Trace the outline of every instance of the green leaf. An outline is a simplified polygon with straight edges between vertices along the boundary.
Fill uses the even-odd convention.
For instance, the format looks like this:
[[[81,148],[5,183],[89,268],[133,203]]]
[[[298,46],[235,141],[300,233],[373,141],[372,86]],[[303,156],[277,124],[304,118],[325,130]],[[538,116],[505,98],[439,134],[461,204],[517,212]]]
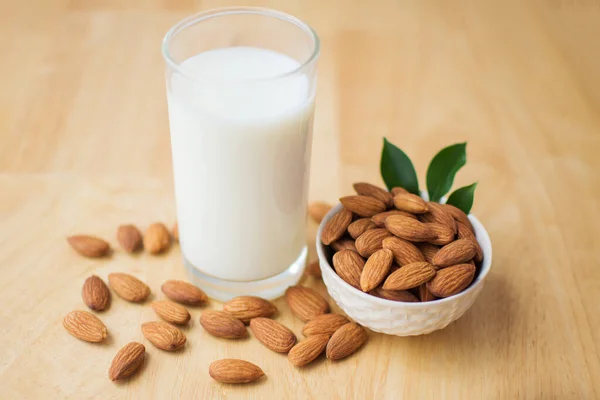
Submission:
[[[449,192],[452,186],[455,175],[466,163],[466,142],[452,145],[443,149],[434,156],[428,168],[427,175],[427,185],[430,201],[438,202],[443,196]]]
[[[473,183],[473,184],[459,188],[452,193],[448,199],[447,203],[456,207],[460,209],[468,215],[472,207],[474,199],[474,192],[478,182]]]
[[[419,195],[419,189],[417,176],[413,165],[409,157],[400,149],[384,138],[384,142],[380,162],[381,175],[386,185],[390,190],[395,187],[402,187],[412,193]]]

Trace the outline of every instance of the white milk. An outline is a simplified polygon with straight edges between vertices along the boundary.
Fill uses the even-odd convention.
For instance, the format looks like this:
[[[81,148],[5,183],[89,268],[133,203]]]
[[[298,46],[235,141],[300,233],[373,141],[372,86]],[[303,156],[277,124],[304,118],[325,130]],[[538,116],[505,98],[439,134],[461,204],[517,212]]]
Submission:
[[[194,56],[182,63],[182,69],[191,71],[202,79],[190,79],[176,73],[172,75],[168,97],[177,209],[181,247],[185,259],[199,270],[216,278],[239,281],[260,280],[283,272],[298,259],[305,247],[306,194],[312,133],[313,99],[309,93],[309,79],[304,75],[266,80],[255,79],[277,76],[296,69],[300,64],[288,56],[268,50],[248,47],[234,47],[211,50]]]

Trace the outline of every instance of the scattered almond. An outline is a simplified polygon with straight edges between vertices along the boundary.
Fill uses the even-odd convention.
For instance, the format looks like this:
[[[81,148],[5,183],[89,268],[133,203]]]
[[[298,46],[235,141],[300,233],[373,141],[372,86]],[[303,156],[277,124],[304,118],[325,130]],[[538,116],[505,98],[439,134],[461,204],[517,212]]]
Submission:
[[[110,299],[110,293],[108,288],[102,279],[97,276],[93,275],[85,279],[82,289],[82,298],[85,304],[91,309],[95,311],[101,311],[105,309],[109,303]]]
[[[468,217],[463,211],[456,207],[448,204],[443,204],[442,207],[445,211],[449,213],[455,220],[462,223],[468,227],[473,233],[475,232],[473,227]]]
[[[324,314],[319,316],[318,316],[306,323],[301,333],[305,336],[320,335],[326,335],[331,336],[337,329],[346,324],[350,322],[345,316],[338,314]]]
[[[389,210],[391,211],[386,211],[375,215],[371,218],[372,222],[376,224],[376,226],[384,228],[385,226],[385,221],[389,216],[393,215],[397,215],[404,216],[409,218],[416,219],[415,215],[408,212],[397,210]]]
[[[475,261],[480,262],[483,260],[483,251],[477,240],[475,235],[473,233],[467,226],[460,222],[457,222],[458,232],[458,239],[467,239],[471,240],[475,247],[476,253],[474,257]]]
[[[358,253],[358,249],[357,251],[355,244],[355,241],[351,239],[345,239],[341,239],[336,241],[331,244],[331,247],[335,250],[333,251],[349,250],[353,251]]]
[[[419,300],[422,302],[426,302],[436,300],[437,298],[427,289],[427,285],[426,283],[419,285],[418,290]]]
[[[142,245],[142,236],[140,232],[137,227],[131,224],[127,224],[125,225],[119,225],[117,232],[117,240],[123,249],[129,253],[133,253],[140,249]]]
[[[436,267],[441,268],[463,263],[464,263],[470,260],[475,256],[477,251],[471,239],[459,239],[443,247],[437,252],[432,261]]]
[[[360,289],[360,285],[361,275],[366,261],[357,253],[350,250],[343,250],[335,253],[333,257],[333,265],[336,272],[343,280],[355,288]]]
[[[324,227],[321,236],[321,240],[323,244],[328,245],[341,238],[352,221],[352,212],[344,208],[331,218]]]
[[[179,303],[194,306],[203,304],[208,300],[208,296],[199,288],[187,282],[176,280],[169,280],[164,283],[161,288],[162,292],[170,299]]]
[[[289,362],[298,367],[304,366],[315,360],[325,349],[329,340],[330,336],[323,334],[319,334],[310,336],[297,344],[291,349],[288,355]]]
[[[294,286],[288,288],[285,293],[285,299],[293,314],[302,320],[306,322],[318,316],[329,312],[329,306],[324,298],[318,293],[312,289],[300,286]]]
[[[373,197],[367,196],[357,195],[352,196],[347,196],[340,198],[340,201],[345,208],[349,210],[355,214],[362,217],[371,217],[386,210],[386,205],[381,201]]]
[[[70,246],[80,254],[86,257],[95,258],[102,257],[108,255],[110,251],[110,246],[107,242],[102,239],[93,236],[85,235],[74,235],[66,238]]]
[[[420,197],[416,195],[409,193],[400,193],[393,197],[394,206],[399,210],[415,214],[421,214],[426,213],[429,209],[427,202]]]
[[[363,327],[355,323],[348,323],[339,328],[333,335],[329,341],[326,348],[326,354],[327,358],[335,361],[342,359],[352,354],[360,348],[367,341],[367,334]]]
[[[326,214],[330,211],[332,207],[330,204],[323,202],[314,202],[308,205],[308,213],[311,218],[317,223],[321,223]]]
[[[382,249],[382,243],[385,238],[392,236],[392,235],[387,229],[379,228],[368,230],[355,240],[355,244],[356,248],[361,256],[367,258],[373,254],[376,250]]]
[[[384,249],[388,249],[392,252],[395,262],[400,266],[408,264],[419,261],[425,261],[425,258],[421,252],[416,246],[409,242],[404,240],[397,237],[389,237],[383,240],[382,245]]]
[[[119,350],[112,361],[111,365],[108,372],[108,376],[111,381],[114,381],[124,379],[135,373],[143,363],[145,356],[145,346],[136,342],[130,342]]]
[[[232,384],[250,383],[260,378],[266,374],[257,366],[247,361],[236,359],[221,359],[210,364],[209,369],[209,375],[218,382]]]
[[[178,329],[171,325],[161,321],[157,321],[153,322],[147,322],[142,325],[142,332],[146,339],[158,348],[167,351],[175,351],[183,347],[186,342],[186,336]]]
[[[107,329],[103,322],[94,315],[85,311],[73,311],[67,314],[63,320],[63,325],[68,332],[75,337],[81,340],[89,342],[101,342],[107,337]]]
[[[448,226],[443,224],[432,222],[434,223],[426,223],[427,227],[436,233],[436,238],[430,240],[427,242],[436,245],[445,245],[452,242],[454,239],[455,234],[453,230]]]
[[[223,304],[223,310],[248,325],[251,319],[261,317],[272,317],[277,312],[277,308],[269,301],[258,297],[250,296],[239,296],[230,300]]]
[[[436,272],[432,265],[426,262],[413,262],[415,263],[408,264],[400,268],[388,276],[383,285],[383,289],[388,290],[404,290],[413,288],[419,286],[419,285],[428,281],[435,276]]]
[[[377,287],[385,279],[389,272],[394,258],[392,251],[388,249],[381,249],[372,254],[365,263],[364,268],[360,277],[360,289],[365,292],[368,292]]]
[[[436,238],[437,234],[425,224],[415,219],[399,215],[392,215],[385,219],[386,228],[394,235],[411,242],[423,242]]]
[[[435,277],[427,283],[427,289],[434,295],[438,297],[449,297],[462,291],[470,285],[474,278],[476,268],[471,264],[459,264],[438,271]]]
[[[109,283],[112,289],[123,299],[132,302],[139,303],[145,301],[150,294],[150,288],[143,282],[131,275],[123,273],[112,273],[108,275]]]
[[[188,323],[191,317],[187,309],[179,304],[166,300],[156,301],[151,304],[152,307],[158,316],[166,321],[171,323],[180,325],[184,325]]]
[[[278,322],[268,318],[260,317],[259,318],[255,318],[250,321],[250,327],[255,337],[270,350],[280,353],[288,353],[296,342],[296,337],[292,331]]]
[[[433,222],[441,224],[446,226],[452,230],[453,234],[457,234],[457,228],[455,220],[450,213],[445,210],[441,204],[434,202],[428,202],[429,212],[419,215],[419,219],[423,222]]]
[[[394,301],[405,302],[417,302],[420,300],[410,292],[406,290],[386,290],[380,287],[378,287],[370,292],[371,295],[385,299]]]
[[[212,310],[205,310],[200,317],[200,323],[207,332],[214,336],[229,339],[240,339],[248,336],[247,330],[243,322],[224,311]]]
[[[359,195],[368,196],[372,197],[380,201],[386,205],[386,207],[393,207],[393,196],[388,191],[383,189],[379,187],[368,183],[360,182],[361,183],[356,183],[352,186]]]
[[[361,235],[368,230],[376,228],[377,226],[371,219],[367,218],[361,218],[351,223],[347,228],[348,232],[353,239],[357,239]]]
[[[437,246],[427,243],[420,243],[416,244],[416,246],[421,252],[425,258],[425,261],[432,263],[433,262],[433,258],[440,248]]]
[[[153,254],[157,254],[166,251],[170,247],[171,239],[169,232],[165,225],[162,223],[154,223],[149,226],[144,235],[143,239],[143,243],[144,247],[149,253]]]

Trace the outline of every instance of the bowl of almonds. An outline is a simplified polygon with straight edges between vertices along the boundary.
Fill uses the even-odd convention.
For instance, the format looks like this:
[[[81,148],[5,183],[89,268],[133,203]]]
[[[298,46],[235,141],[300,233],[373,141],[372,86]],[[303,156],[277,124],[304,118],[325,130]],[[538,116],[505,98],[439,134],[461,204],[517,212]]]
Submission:
[[[374,331],[401,336],[426,334],[443,328],[463,315],[479,295],[491,266],[492,248],[487,231],[475,216],[466,214],[455,206],[428,201],[400,187],[394,188],[390,191],[368,183],[356,183],[354,187],[357,194],[340,198],[340,203],[331,209],[323,219],[319,227],[316,246],[323,280],[330,295],[349,317]]]

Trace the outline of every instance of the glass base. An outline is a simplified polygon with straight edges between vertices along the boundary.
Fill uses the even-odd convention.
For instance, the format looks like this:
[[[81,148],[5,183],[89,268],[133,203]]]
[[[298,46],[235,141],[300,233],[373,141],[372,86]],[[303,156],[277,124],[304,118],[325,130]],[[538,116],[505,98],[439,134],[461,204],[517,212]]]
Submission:
[[[255,296],[270,300],[282,296],[287,288],[298,283],[305,269],[308,251],[306,245],[300,253],[299,257],[283,272],[274,276],[260,280],[244,282],[223,280],[206,274],[194,267],[183,254],[184,264],[190,281],[205,291],[210,298],[220,301],[226,301],[238,296],[245,295]]]

